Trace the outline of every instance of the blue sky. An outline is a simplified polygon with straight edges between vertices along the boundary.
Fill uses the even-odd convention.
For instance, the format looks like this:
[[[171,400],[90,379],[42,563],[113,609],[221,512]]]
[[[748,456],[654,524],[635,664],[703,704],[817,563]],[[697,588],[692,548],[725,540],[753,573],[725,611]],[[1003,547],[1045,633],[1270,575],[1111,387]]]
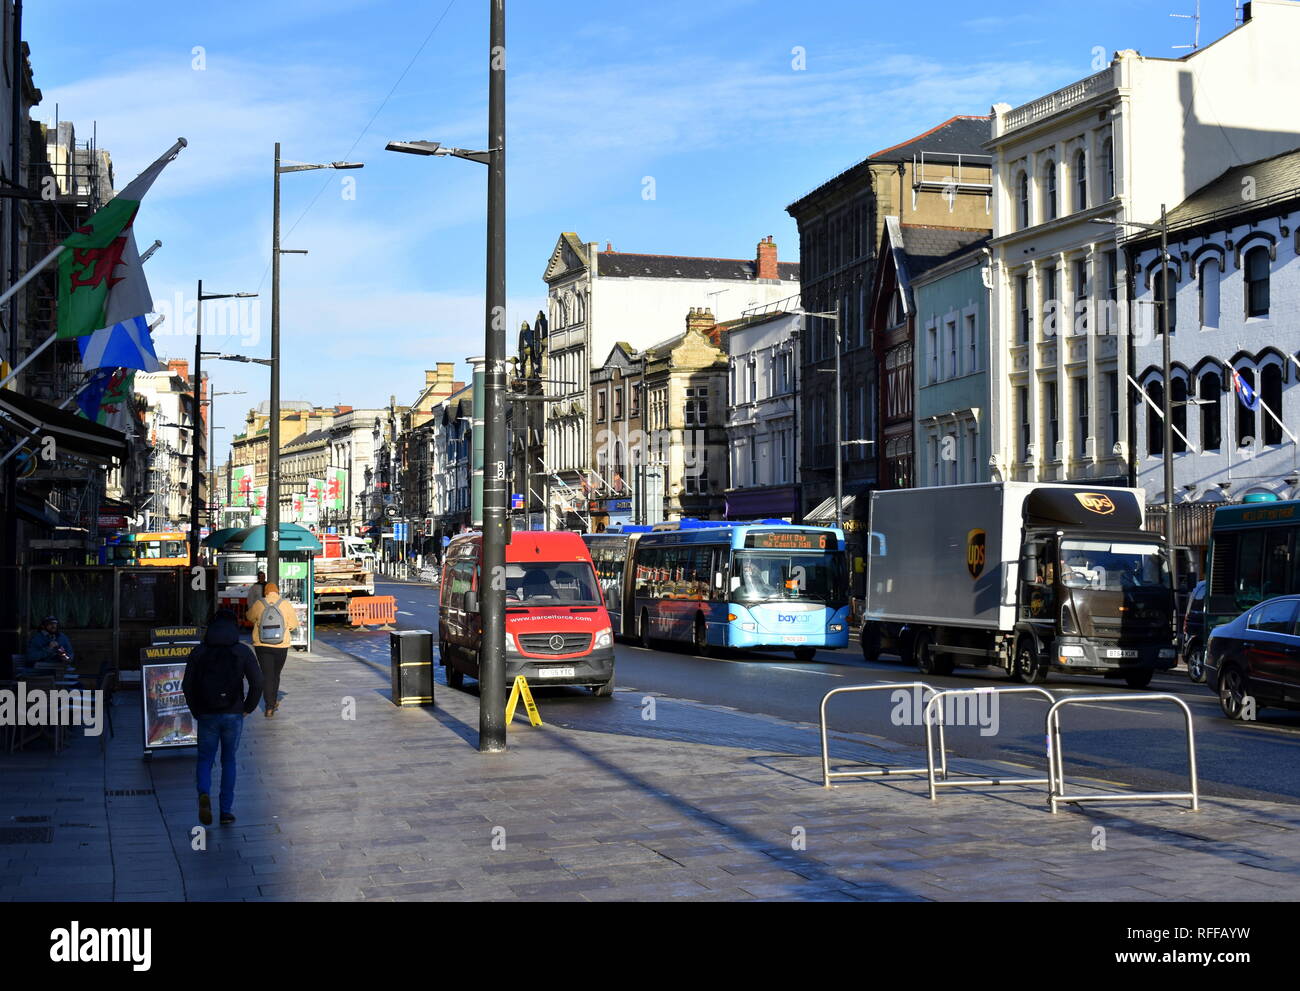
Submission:
[[[414,400],[428,366],[481,353],[486,170],[472,163],[385,153],[390,139],[427,138],[467,148],[485,145],[488,0],[224,0],[202,4],[135,0],[108,10],[100,0],[26,4],[24,31],[43,100],[32,116],[70,120],[112,153],[118,189],[182,134],[191,142],[147,197],[135,227],[142,249],[156,237],[165,245],[147,265],[155,301],[192,300],[199,277],[208,291],[261,291],[257,330],[205,341],[205,348],[268,354],[272,145],[297,161],[363,160],[364,171],[291,174],[283,182],[283,245],[311,252],[282,259],[283,397],[363,407]],[[938,0],[923,5],[869,0],[655,0],[647,3],[512,0],[508,33],[508,275],[512,325],[532,317],[546,297],[541,273],[562,230],[627,251],[750,258],[760,237],[775,234],[783,259],[798,259],[797,231],[784,206],[858,160],[960,113],[986,113],[993,102],[1019,104],[1090,74],[1096,46],[1167,57],[1191,39],[1191,22],[1169,18],[1195,0],[998,3],[984,6]],[[218,458],[248,407],[267,395],[261,366],[208,364],[216,390],[248,393],[217,400]],[[1233,0],[1205,0],[1200,38],[1206,44],[1233,27]],[[192,357],[193,338],[159,333],[159,354]],[[655,178],[655,199],[642,198],[646,176]],[[344,197],[344,179],[355,180],[355,198]]]

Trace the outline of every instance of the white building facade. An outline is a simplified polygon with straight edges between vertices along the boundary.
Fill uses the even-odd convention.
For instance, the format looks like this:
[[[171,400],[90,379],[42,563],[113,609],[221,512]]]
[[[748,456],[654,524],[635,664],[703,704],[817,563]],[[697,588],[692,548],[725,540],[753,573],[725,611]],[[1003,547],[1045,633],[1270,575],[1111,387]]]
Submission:
[[[1229,167],[1288,151],[1300,126],[1300,106],[1278,82],[1300,44],[1300,4],[1284,0],[1255,0],[1243,25],[1217,41],[1179,59],[1145,58],[1135,51],[1119,51],[1110,65],[1094,75],[1014,110],[1005,104],[995,106],[990,148],[994,157],[994,238],[992,242],[991,466],[997,479],[1129,484],[1131,456],[1128,326],[1130,276],[1119,240],[1133,232],[1103,223],[1109,219],[1150,223],[1158,219],[1162,204],[1178,204]]]

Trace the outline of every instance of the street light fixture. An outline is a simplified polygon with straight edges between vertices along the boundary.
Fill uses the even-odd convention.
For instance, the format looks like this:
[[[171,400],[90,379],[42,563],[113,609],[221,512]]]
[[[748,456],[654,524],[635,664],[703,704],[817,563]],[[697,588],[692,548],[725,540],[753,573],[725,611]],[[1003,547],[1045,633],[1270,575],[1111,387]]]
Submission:
[[[303,250],[294,251],[282,249],[280,245],[280,178],[282,174],[328,169],[349,170],[364,168],[363,163],[337,162],[320,164],[298,163],[282,163],[280,142],[276,142],[274,148],[273,230],[272,263],[271,354],[269,361],[258,362],[268,364],[271,370],[270,395],[270,421],[266,523],[267,541],[267,581],[278,582],[279,550],[279,506],[280,378],[280,254],[307,254]]]
[[[505,599],[504,582],[506,531],[509,513],[506,476],[507,442],[504,407],[506,388],[506,244],[505,211],[506,205],[505,0],[490,0],[488,151],[466,151],[427,141],[389,142],[386,149],[401,153],[462,158],[488,165],[486,289],[485,297],[484,454],[482,565],[485,580],[480,600],[483,638],[480,654],[480,752],[503,752],[507,749],[505,715]]]

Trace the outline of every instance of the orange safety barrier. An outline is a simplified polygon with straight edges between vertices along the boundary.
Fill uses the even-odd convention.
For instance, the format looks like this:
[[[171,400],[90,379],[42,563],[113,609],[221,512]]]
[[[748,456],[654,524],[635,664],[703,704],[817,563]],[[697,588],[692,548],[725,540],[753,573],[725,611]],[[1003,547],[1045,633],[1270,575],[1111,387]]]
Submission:
[[[397,605],[395,596],[361,596],[350,599],[348,606],[348,621],[355,626],[368,626],[372,625],[389,626],[396,622]]]

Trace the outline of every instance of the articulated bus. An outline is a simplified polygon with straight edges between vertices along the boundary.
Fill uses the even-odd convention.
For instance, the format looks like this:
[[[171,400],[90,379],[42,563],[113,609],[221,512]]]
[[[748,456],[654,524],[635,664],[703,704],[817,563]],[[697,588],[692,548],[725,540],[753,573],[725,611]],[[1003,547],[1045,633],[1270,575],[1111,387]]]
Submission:
[[[615,637],[631,636],[632,628],[624,629],[624,615],[629,614],[631,586],[627,579],[628,558],[640,535],[651,531],[653,527],[636,525],[617,525],[602,532],[584,534],[583,539],[592,558]]]
[[[779,522],[749,524],[684,520],[655,526],[651,532],[627,536],[623,577],[621,630],[645,646],[658,639],[689,642],[703,656],[718,648],[792,650],[798,659],[811,660],[817,648],[847,646],[850,608],[845,543],[842,531],[830,528],[793,526]],[[588,535],[594,558],[604,535]]]
[[[122,534],[108,538],[100,550],[100,563],[121,566],[169,567],[189,565],[189,534],[184,532],[141,532]]]

